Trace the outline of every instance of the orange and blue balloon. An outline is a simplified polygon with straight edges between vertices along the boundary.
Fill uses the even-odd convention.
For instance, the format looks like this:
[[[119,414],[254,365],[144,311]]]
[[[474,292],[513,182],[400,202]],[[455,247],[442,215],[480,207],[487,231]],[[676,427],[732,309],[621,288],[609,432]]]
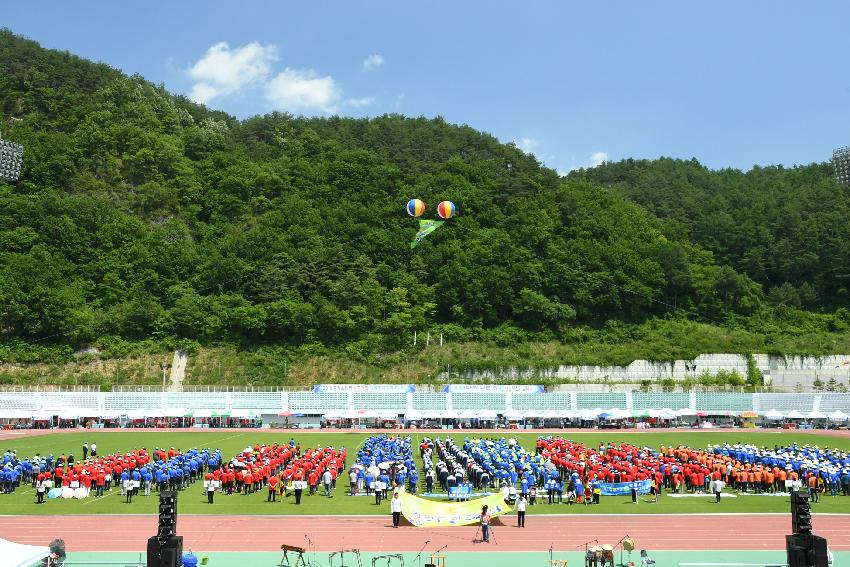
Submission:
[[[456,213],[456,207],[454,203],[450,201],[443,201],[438,204],[437,209],[438,216],[441,218],[446,219],[452,218]]]
[[[406,209],[408,214],[413,217],[418,217],[422,216],[425,212],[426,207],[424,201],[415,198],[408,201]]]

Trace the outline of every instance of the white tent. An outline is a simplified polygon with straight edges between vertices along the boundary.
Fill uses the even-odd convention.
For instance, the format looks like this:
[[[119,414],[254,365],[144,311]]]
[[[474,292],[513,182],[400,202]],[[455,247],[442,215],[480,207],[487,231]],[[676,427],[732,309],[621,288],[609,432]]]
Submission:
[[[817,411],[813,411],[806,415],[807,419],[826,419],[827,415],[821,412]]]
[[[670,408],[663,408],[660,412],[659,418],[664,419],[674,419],[678,417],[678,414]]]
[[[587,421],[591,421],[596,420],[598,416],[603,411],[598,408],[596,409],[586,409],[580,411],[578,417],[583,420]]]
[[[847,421],[849,416],[840,410],[837,410],[830,414],[829,413],[828,419],[832,421]]]
[[[213,411],[212,409],[202,408],[204,409],[197,409],[192,413],[192,417],[198,419],[207,419],[212,417]],[[179,417],[178,415],[174,417]]]
[[[775,409],[770,410],[764,414],[764,417],[769,420],[782,420],[783,418],[783,414]]]
[[[3,565],[10,567],[29,567],[35,563],[47,557],[50,553],[50,549],[45,546],[35,546],[18,543],[3,539],[0,539],[0,555],[3,559]]]
[[[793,410],[788,413],[784,416],[788,419],[804,419],[805,417],[802,413],[796,410]]]
[[[614,408],[610,410],[613,419],[625,419],[631,417],[631,413],[629,410]]]
[[[405,418],[409,420],[421,420],[423,417],[423,412],[419,410],[412,409],[405,412]]]

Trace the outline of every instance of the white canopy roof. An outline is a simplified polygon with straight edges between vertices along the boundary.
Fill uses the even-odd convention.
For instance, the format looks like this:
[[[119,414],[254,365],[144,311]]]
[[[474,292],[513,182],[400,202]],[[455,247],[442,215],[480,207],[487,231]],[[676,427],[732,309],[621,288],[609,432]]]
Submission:
[[[821,412],[817,411],[813,411],[806,415],[807,419],[826,419],[827,415]]]
[[[764,414],[764,417],[769,420],[780,420],[784,417],[782,413],[775,409],[770,410]]]
[[[791,419],[804,419],[805,417],[802,413],[796,410],[791,411],[785,415],[786,418]]]
[[[192,418],[211,418],[213,413],[213,409],[196,409],[192,414]]]
[[[18,543],[3,539],[0,539],[0,557],[3,557],[3,565],[11,567],[30,567],[35,563],[47,557],[50,553],[50,549],[45,546],[34,546]]]
[[[257,417],[257,412],[253,410],[239,408],[241,409],[232,409],[230,413],[230,418],[243,419],[247,419]]]
[[[846,421],[849,416],[840,410],[836,410],[828,416],[829,420],[834,421]]]

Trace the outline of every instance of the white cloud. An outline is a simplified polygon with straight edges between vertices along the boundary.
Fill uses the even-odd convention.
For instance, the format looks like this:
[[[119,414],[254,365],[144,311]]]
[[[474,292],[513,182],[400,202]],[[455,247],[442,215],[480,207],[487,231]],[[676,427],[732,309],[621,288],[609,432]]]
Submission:
[[[576,165],[574,162],[566,172],[558,171],[559,175],[565,175],[572,171],[584,168],[586,169],[596,167],[609,160],[609,156],[608,152],[598,151],[593,153],[585,160],[581,163]]]
[[[518,140],[514,140],[514,144],[523,151],[527,153],[532,153],[540,145],[539,141],[533,138],[528,137],[524,137]]]
[[[313,70],[301,70],[287,68],[268,82],[265,89],[266,99],[277,108],[293,112],[318,110],[327,113],[332,113],[338,110],[338,102],[342,93],[331,76],[320,76]]]
[[[591,163],[590,167],[595,167],[599,165],[608,160],[608,153],[606,152],[599,151],[593,153],[590,158],[590,163]]]
[[[400,108],[405,98],[405,93],[401,93],[396,97],[394,105],[396,109]]]
[[[345,106],[349,106],[354,108],[358,108],[371,105],[376,100],[372,97],[363,97],[361,98],[351,98],[344,101],[343,104]]]
[[[231,49],[226,42],[220,42],[210,47],[204,56],[188,70],[188,76],[196,80],[189,97],[199,103],[206,103],[217,97],[234,93],[246,86],[265,81],[271,73],[271,64],[277,60],[277,47],[273,45],[263,46],[256,41],[244,46]]]
[[[383,66],[384,60],[381,54],[371,54],[363,60],[362,65],[362,69],[364,72],[373,70]]]

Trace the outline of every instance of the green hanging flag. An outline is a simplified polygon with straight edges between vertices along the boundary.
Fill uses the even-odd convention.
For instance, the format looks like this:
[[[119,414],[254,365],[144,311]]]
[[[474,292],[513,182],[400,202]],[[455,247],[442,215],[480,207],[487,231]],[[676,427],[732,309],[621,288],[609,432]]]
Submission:
[[[411,249],[415,248],[424,238],[433,232],[445,223],[445,221],[419,219],[419,224],[420,228],[410,245]]]

